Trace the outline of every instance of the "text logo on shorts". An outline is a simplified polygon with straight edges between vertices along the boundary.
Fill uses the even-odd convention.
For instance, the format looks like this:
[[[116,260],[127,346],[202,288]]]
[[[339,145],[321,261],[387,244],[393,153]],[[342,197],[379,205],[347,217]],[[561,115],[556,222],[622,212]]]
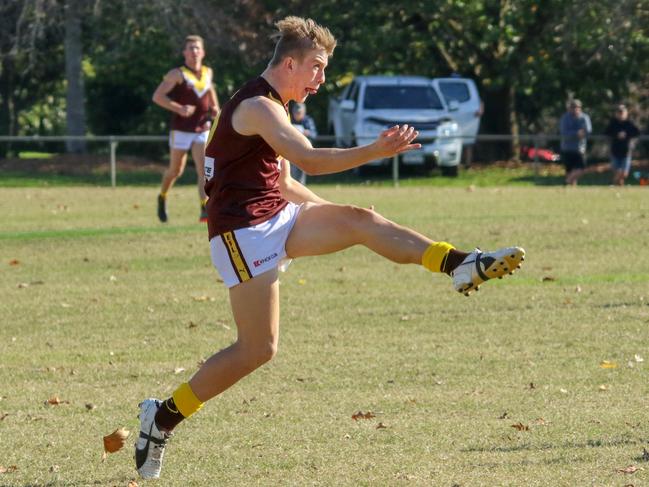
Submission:
[[[274,253],[270,255],[261,259],[260,259],[253,261],[253,263],[254,267],[258,267],[267,262],[278,257],[278,253]]]

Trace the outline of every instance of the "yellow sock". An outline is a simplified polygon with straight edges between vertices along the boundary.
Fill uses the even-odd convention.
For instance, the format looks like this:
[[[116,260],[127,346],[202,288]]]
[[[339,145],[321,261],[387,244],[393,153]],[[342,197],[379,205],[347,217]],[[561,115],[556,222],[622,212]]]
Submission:
[[[203,198],[200,198],[201,206],[205,207],[207,203],[208,199],[207,197]]]
[[[187,418],[202,408],[203,404],[196,396],[188,383],[183,383],[175,391],[172,396],[178,410],[185,418]]]
[[[432,272],[443,272],[444,264],[449,253],[455,247],[446,242],[434,242],[426,249],[422,256],[422,260],[421,262],[423,266]]]
[[[160,196],[164,199],[166,199],[167,195],[167,192],[160,192]]]

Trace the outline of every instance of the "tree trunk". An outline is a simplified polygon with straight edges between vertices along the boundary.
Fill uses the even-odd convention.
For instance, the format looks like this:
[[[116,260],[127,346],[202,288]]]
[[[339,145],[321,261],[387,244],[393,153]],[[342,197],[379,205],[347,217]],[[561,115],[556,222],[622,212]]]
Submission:
[[[65,7],[65,65],[67,85],[66,102],[66,135],[82,136],[86,134],[85,106],[85,93],[82,69],[81,9],[82,2],[75,0],[67,0]],[[85,141],[79,141],[73,140],[66,143],[67,151],[78,153],[87,151]]]
[[[0,80],[0,133],[12,136],[16,134],[14,121],[15,117],[14,96],[13,98],[15,69],[14,62],[14,57],[5,54],[2,61]],[[4,143],[0,145],[0,157],[6,157],[11,151],[11,143]]]
[[[485,96],[485,113],[483,119],[483,130],[485,134],[510,135],[514,137],[512,142],[484,142],[480,152],[488,159],[493,160],[510,160],[513,156],[516,160],[519,149],[519,131],[517,115],[515,109],[514,86],[506,85],[487,92]]]

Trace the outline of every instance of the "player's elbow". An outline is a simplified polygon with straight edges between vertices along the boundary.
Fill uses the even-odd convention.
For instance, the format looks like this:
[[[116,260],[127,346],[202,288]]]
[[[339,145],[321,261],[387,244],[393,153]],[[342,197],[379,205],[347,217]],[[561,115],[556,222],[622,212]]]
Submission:
[[[152,101],[156,104],[160,106],[163,106],[163,96],[161,96],[156,90],[152,96]]]

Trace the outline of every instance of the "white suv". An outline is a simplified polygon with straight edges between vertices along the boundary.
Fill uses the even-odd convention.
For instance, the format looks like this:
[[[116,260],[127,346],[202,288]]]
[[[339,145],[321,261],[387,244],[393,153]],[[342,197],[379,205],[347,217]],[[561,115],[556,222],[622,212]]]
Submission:
[[[444,174],[456,174],[461,155],[464,129],[458,122],[467,102],[480,101],[473,81],[460,78],[433,79],[414,76],[358,76],[344,89],[340,97],[329,99],[329,125],[336,137],[336,145],[344,147],[367,144],[373,141],[380,132],[389,126],[407,124],[413,126],[420,132],[418,140],[423,145],[421,150],[404,153],[400,158],[403,165],[440,166]],[[465,85],[469,95],[468,100],[463,100],[465,93],[455,87],[450,94],[462,96],[445,97],[446,81]],[[390,163],[386,159],[368,163],[375,165]]]

